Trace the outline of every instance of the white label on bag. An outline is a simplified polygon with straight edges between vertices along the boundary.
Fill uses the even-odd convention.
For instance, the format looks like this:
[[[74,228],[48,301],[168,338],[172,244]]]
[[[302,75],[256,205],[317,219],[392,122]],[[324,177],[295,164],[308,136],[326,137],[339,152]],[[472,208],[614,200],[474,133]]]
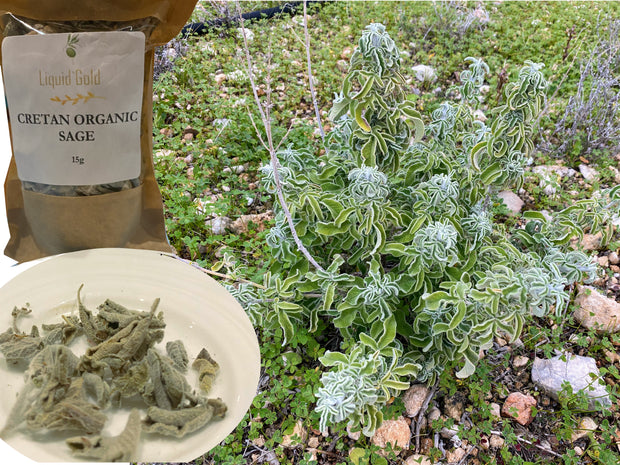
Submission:
[[[90,185],[111,183],[139,177],[141,168],[140,134],[143,85],[145,35],[140,32],[90,32],[16,36],[6,37],[2,43],[2,67],[12,140],[18,175],[21,180],[56,185]]]

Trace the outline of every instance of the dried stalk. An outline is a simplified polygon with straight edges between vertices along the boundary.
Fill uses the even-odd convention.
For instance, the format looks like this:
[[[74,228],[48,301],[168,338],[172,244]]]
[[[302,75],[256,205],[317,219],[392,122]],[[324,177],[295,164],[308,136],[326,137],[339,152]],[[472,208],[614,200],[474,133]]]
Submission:
[[[311,255],[299,238],[296,232],[292,216],[284,198],[280,176],[278,168],[279,164],[274,146],[272,134],[270,115],[271,102],[270,101],[270,78],[267,79],[267,104],[264,108],[259,98],[253,72],[253,66],[248,44],[247,37],[245,33],[244,22],[240,9],[239,3],[237,0],[236,5],[243,39],[249,78],[254,96],[265,130],[267,141],[266,145],[260,135],[259,138],[264,147],[268,150],[273,171],[277,196],[288,223],[293,238],[298,249],[315,268],[324,272],[324,270]]]
[[[415,447],[415,451],[418,452],[420,451],[420,435],[422,423],[422,420],[428,407],[436,392],[438,387],[438,382],[436,382],[430,390],[427,395],[421,407],[417,417],[411,425],[415,424],[415,439],[416,443]]]
[[[308,29],[307,2],[307,0],[304,0],[303,4],[304,26],[305,46],[307,59],[307,63],[309,86],[317,121],[318,126],[322,140],[325,141],[325,133],[322,125],[319,108],[313,82],[313,77],[311,63],[310,45]]]
[[[516,436],[516,439],[520,442],[535,447],[544,452],[548,454],[552,455],[556,457],[562,457],[562,455],[550,449],[548,449],[540,445],[526,439],[521,436]],[[490,433],[498,436],[502,436],[502,432],[501,431],[497,431],[492,430]]]
[[[204,268],[197,264],[191,261],[182,258],[175,255],[169,255],[170,257],[184,262],[205,273],[214,276],[221,278],[249,284],[255,287],[262,289],[266,289],[266,287],[260,284],[244,279],[217,272]]]

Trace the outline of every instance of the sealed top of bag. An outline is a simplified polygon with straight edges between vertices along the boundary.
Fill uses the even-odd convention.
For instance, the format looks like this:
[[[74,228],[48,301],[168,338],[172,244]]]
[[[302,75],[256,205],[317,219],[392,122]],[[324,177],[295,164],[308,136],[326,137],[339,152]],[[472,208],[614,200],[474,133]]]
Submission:
[[[150,25],[147,35],[146,49],[168,42],[177,35],[194,8],[196,0],[84,0],[77,2],[70,0],[47,0],[43,2],[32,0],[5,0],[0,8],[0,30],[3,36],[21,34],[10,31],[11,28],[22,26],[31,28],[34,33],[45,34],[45,27],[55,22],[74,23],[69,26],[83,31],[90,26],[94,31],[111,30],[133,30],[137,27],[144,32],[144,22]],[[40,22],[41,28],[37,28],[32,20]],[[57,27],[50,27],[51,31],[58,32]],[[83,22],[92,22],[89,26]]]

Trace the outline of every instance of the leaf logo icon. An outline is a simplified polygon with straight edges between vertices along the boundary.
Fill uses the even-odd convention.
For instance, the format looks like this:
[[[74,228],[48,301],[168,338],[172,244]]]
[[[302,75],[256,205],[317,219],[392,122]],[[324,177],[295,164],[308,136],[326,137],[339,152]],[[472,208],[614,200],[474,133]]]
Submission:
[[[65,53],[71,58],[75,57],[76,55],[76,45],[77,47],[79,41],[78,36],[77,34],[69,34],[67,38],[67,42],[65,48]]]

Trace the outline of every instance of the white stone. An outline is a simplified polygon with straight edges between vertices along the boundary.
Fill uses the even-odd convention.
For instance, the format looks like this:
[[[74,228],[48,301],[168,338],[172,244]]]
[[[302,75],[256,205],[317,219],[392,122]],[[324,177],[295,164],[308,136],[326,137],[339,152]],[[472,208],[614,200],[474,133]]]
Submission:
[[[350,424],[349,426],[348,424],[346,428],[347,434],[347,435],[351,440],[356,441],[360,439],[361,435],[361,431],[352,432]]]
[[[421,82],[434,82],[437,78],[436,71],[432,67],[425,65],[417,65],[412,68],[416,79]]]
[[[298,420],[295,425],[292,433],[287,435],[283,435],[281,443],[283,447],[293,447],[306,441],[308,435],[307,431],[303,425],[303,420]]]
[[[602,239],[602,235],[600,232],[596,234],[584,234],[582,239],[580,245],[584,250],[589,251],[593,251],[598,250],[601,246]]]
[[[410,456],[405,460],[404,465],[432,465],[432,463],[428,457],[423,455],[417,454],[415,454]]]
[[[169,156],[173,154],[174,152],[173,150],[163,149],[154,153],[154,157],[156,158]]]
[[[514,368],[520,368],[526,366],[529,361],[529,358],[525,356],[515,356],[512,362]]]
[[[239,39],[243,40],[244,34],[248,42],[251,42],[254,38],[254,32],[247,28],[243,28],[239,27],[237,30]]]
[[[483,111],[479,109],[473,112],[473,116],[474,120],[480,121],[483,122],[487,121],[487,118]]]
[[[214,79],[218,86],[222,85],[222,84],[227,78],[226,74],[221,73],[215,75]]]
[[[232,220],[224,215],[220,217],[216,217],[212,219],[207,221],[206,223],[211,226],[211,230],[214,235],[223,235],[227,234],[227,229],[232,225]]]
[[[549,179],[551,178],[552,174],[555,174],[562,178],[565,177],[573,177],[577,172],[573,169],[565,166],[559,165],[540,165],[532,168],[532,172],[541,176],[544,178]]]
[[[449,463],[454,463],[458,464],[465,456],[467,453],[463,448],[459,447],[458,447],[451,451],[446,451],[446,461]]]
[[[533,363],[531,377],[532,381],[549,396],[557,400],[562,389],[562,385],[566,382],[570,384],[574,393],[581,391],[590,398],[588,407],[594,409],[598,403],[607,408],[612,404],[604,385],[599,383],[600,373],[593,358],[567,354],[562,354],[549,359],[542,359],[536,358]]]
[[[454,424],[451,428],[444,427],[440,430],[440,434],[442,438],[446,439],[450,439],[456,436],[458,432],[458,426]]]
[[[584,164],[580,164],[579,166],[579,170],[585,180],[591,182],[597,179],[599,174],[598,173],[595,169],[590,167],[590,166]]]
[[[499,404],[492,402],[494,403],[490,403],[490,413],[493,418],[497,420],[501,420],[501,407]]]
[[[502,437],[498,435],[492,434],[489,439],[489,443],[492,448],[496,448],[498,449],[503,447],[505,442],[503,438]]]

